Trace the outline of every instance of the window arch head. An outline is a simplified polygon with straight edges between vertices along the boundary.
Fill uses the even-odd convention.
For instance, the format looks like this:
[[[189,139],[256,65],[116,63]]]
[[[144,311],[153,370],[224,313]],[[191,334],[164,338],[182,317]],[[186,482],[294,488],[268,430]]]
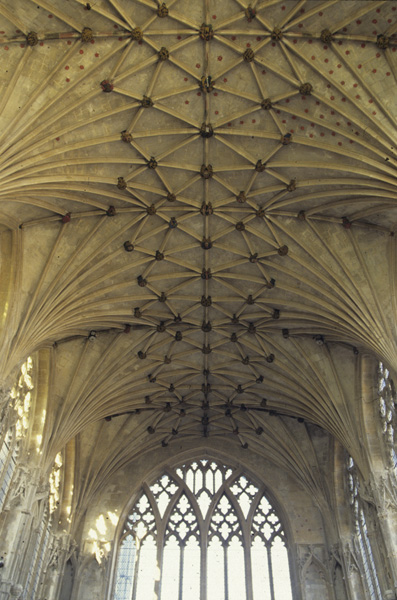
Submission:
[[[216,460],[201,459],[188,461],[175,468],[167,468],[160,477],[148,484],[144,483],[136,501],[126,518],[121,536],[118,541],[118,555],[114,583],[114,600],[170,599],[189,600],[292,600],[288,554],[284,529],[276,512],[266,496],[263,487],[241,471]]]

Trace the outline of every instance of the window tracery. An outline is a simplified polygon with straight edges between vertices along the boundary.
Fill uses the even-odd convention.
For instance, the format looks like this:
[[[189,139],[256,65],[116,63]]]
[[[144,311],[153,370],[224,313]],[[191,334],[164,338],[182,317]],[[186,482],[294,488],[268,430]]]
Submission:
[[[16,430],[17,438],[23,438],[28,428],[28,417],[31,405],[33,385],[33,361],[32,357],[28,357],[26,361],[22,365],[18,379],[11,391],[11,396],[14,401],[14,407],[18,415],[18,419],[16,423]]]
[[[174,598],[181,600],[283,600],[292,600],[288,555],[284,530],[274,509],[264,494],[264,489],[238,470],[212,460],[203,459],[187,462],[175,469],[170,469],[150,485],[144,484],[140,494],[125,522],[119,545],[114,591],[115,600],[146,600],[156,593],[159,600]]]
[[[362,563],[366,586],[371,600],[382,600],[382,596],[381,592],[373,553],[369,537],[364,503],[360,497],[359,491],[360,487],[359,479],[353,458],[349,456],[347,465],[348,477],[348,483],[350,499],[350,504],[352,508],[354,519],[356,537],[358,544],[358,548]]]
[[[42,573],[44,564],[49,551],[49,547],[51,531],[50,517],[47,506],[44,506],[42,517],[37,528],[32,531],[32,545],[30,565],[25,585],[25,594],[26,600],[35,600],[40,581],[44,573]]]
[[[397,456],[395,448],[396,407],[396,393],[393,380],[391,379],[389,370],[385,366],[383,363],[379,363],[378,374],[379,409],[383,433],[388,453],[388,461],[390,466],[396,468],[397,466]]]
[[[18,449],[14,441],[14,436],[12,431],[8,431],[4,439],[0,449],[0,481],[1,485],[0,490],[0,509],[2,508],[16,467],[16,462]]]
[[[13,401],[12,409],[15,411],[16,417],[15,424],[4,433],[3,439],[0,439],[0,509],[3,507],[16,469],[21,440],[25,437],[29,424],[28,419],[31,403],[33,386],[33,361],[32,357],[28,357],[21,367],[17,380],[11,391],[11,397]]]
[[[55,458],[54,463],[49,479],[50,488],[49,501],[49,510],[51,515],[55,511],[59,504],[60,494],[61,472],[63,462],[61,453],[58,453]]]

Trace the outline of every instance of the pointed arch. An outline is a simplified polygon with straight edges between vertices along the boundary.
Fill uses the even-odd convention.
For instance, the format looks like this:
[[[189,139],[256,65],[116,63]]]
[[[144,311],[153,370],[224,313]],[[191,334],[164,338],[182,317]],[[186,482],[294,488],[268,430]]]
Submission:
[[[140,600],[155,592],[160,600],[175,597],[181,600],[210,600],[221,597],[227,600],[292,600],[291,580],[285,531],[278,515],[267,495],[263,485],[237,466],[231,466],[224,461],[205,457],[187,460],[173,467],[167,466],[160,475],[144,482],[121,522],[115,542],[115,565],[112,589],[115,600]]]

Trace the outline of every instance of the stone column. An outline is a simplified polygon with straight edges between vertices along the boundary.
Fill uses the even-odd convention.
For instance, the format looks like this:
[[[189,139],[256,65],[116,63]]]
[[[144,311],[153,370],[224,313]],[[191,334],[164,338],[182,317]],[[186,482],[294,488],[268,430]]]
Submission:
[[[18,600],[22,598],[23,590],[22,585],[13,583],[10,581],[0,579],[0,600]]]
[[[346,585],[348,593],[349,600],[362,600],[366,597],[365,595],[363,581],[364,574],[363,574],[360,561],[357,555],[353,537],[350,540],[343,543],[343,564],[344,568]]]
[[[397,477],[394,471],[388,470],[381,475],[371,481],[370,491],[376,511],[386,551],[386,557],[388,564],[384,567],[389,573],[389,580],[392,588],[386,591],[392,598],[397,597],[397,496]]]
[[[63,576],[67,559],[70,557],[71,539],[69,534],[62,534],[59,536],[53,538],[52,547],[47,564],[43,570],[44,580],[41,595],[47,600],[55,600],[58,598],[62,583]]]

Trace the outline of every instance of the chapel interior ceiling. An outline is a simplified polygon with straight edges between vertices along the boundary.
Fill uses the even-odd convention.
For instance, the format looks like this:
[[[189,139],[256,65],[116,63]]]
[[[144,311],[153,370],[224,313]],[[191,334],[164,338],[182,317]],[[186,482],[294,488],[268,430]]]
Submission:
[[[270,454],[287,466],[294,452],[294,433],[306,422],[318,424],[340,440],[353,455],[359,453],[354,383],[349,378],[359,352],[371,351],[396,368],[395,244],[396,212],[396,2],[256,0],[172,0],[166,4],[152,0],[18,0],[0,3],[1,80],[0,189],[2,223],[15,231],[17,260],[15,294],[7,309],[2,368],[6,374],[35,349],[52,346],[55,359],[52,386],[53,418],[48,422],[45,443],[50,456],[77,435],[89,454],[105,423],[114,439],[106,474],[144,448],[165,446],[183,437],[221,437]]]

